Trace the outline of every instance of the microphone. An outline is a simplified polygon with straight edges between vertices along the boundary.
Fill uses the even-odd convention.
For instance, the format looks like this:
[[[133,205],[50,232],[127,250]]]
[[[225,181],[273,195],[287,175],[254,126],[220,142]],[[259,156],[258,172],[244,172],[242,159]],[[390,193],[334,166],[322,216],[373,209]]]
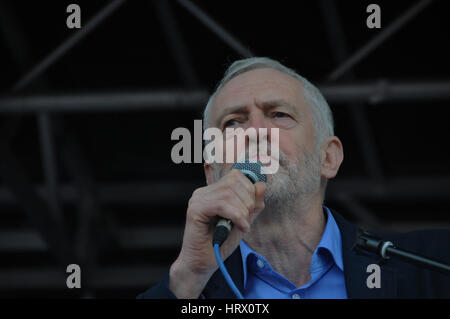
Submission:
[[[266,174],[262,173],[262,165],[259,161],[255,162],[250,162],[249,159],[245,159],[244,162],[238,162],[233,165],[231,169],[238,169],[254,184],[258,182],[262,182],[266,183],[267,179]],[[221,218],[217,223],[215,231],[213,237],[213,246],[217,243],[220,247],[227,238],[233,226],[233,224],[231,220]]]

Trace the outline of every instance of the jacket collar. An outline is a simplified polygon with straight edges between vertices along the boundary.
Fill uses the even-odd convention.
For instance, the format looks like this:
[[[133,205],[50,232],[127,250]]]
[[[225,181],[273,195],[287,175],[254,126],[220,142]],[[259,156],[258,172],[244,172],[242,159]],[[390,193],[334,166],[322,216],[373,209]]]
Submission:
[[[370,298],[397,298],[397,270],[389,265],[389,261],[381,267],[381,288],[367,288],[367,277],[372,274],[367,272],[367,265],[379,263],[372,256],[364,254],[354,248],[358,233],[358,228],[350,223],[334,210],[330,209],[341,232],[343,260],[344,264],[344,272],[347,294],[348,298],[359,298],[363,299]],[[204,289],[203,294],[206,298],[223,299],[234,299],[235,296],[223,277],[222,273],[218,269],[213,275]],[[239,290],[243,292],[244,279],[242,258],[239,246],[224,263],[231,277]]]

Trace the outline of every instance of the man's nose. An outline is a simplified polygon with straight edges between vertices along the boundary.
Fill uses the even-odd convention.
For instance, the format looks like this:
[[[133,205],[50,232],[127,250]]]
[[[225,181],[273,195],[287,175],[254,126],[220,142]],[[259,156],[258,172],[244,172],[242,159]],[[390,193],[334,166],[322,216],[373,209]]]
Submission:
[[[256,137],[258,140],[252,142],[260,143],[262,138],[263,139],[270,139],[270,132],[272,127],[271,123],[264,114],[254,114],[249,117],[248,125],[247,129],[250,128],[254,128],[256,131]]]

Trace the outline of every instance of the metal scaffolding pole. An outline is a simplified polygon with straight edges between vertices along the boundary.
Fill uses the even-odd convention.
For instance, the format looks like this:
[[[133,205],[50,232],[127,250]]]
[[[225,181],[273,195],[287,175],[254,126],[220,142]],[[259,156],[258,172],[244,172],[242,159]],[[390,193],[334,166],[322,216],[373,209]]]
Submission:
[[[168,1],[152,0],[153,4],[158,14],[159,20],[166,37],[173,56],[174,57],[185,85],[192,86],[190,87],[198,86],[199,82],[192,65],[192,62],[189,56],[188,51],[184,43],[179,29],[176,20],[173,15],[172,10]]]
[[[248,49],[238,40],[227,31],[210,17],[202,10],[197,6],[188,0],[178,0],[179,3],[189,12],[198,19],[207,27],[221,39],[236,52],[243,57],[247,58],[253,56],[252,52]]]
[[[112,217],[102,214],[98,196],[98,189],[90,167],[89,162],[83,152],[79,142],[73,133],[73,129],[69,129],[68,136],[64,142],[62,150],[63,158],[69,173],[75,183],[79,197],[77,201],[77,230],[75,236],[75,253],[78,263],[83,270],[82,284],[83,294],[86,297],[93,297],[94,293],[92,289],[93,276],[98,266],[97,260],[99,251],[104,247],[105,239],[105,229],[108,229],[109,224],[105,220]],[[113,240],[106,241],[112,246]]]
[[[380,45],[404,26],[421,11],[427,7],[434,0],[422,0],[415,5],[409,9],[402,15],[395,20],[392,24],[385,28],[376,36],[365,45],[358,50],[353,54],[344,62],[332,72],[330,74],[327,79],[334,81],[338,79],[373,51]]]
[[[37,115],[39,134],[42,153],[41,151],[42,162],[46,184],[47,184],[47,200],[50,209],[54,212],[53,214],[57,219],[58,225],[63,226],[63,212],[59,201],[58,186],[58,167],[56,159],[55,149],[53,137],[53,133],[50,114],[46,112],[39,112]]]
[[[429,101],[446,100],[450,98],[450,81],[419,81],[397,82],[391,82],[388,80],[381,80],[370,83],[365,83],[362,79],[355,84],[327,84],[318,87],[329,101],[333,103],[360,102],[367,102],[371,104],[411,102],[420,102]]]
[[[206,102],[209,95],[206,90],[176,90],[172,91],[142,92],[101,93],[46,95],[42,95],[0,98],[0,113],[25,113],[42,111],[55,112],[104,112],[127,111],[146,110],[189,109],[200,109]]]
[[[444,201],[450,199],[450,177],[397,177],[395,178],[387,178],[382,182],[373,181],[362,178],[345,178],[338,180],[330,180],[327,187],[327,200],[338,200],[342,193],[354,198],[367,201],[385,202],[390,201],[409,201],[413,199],[419,201]],[[164,182],[157,182],[103,183],[97,183],[99,202],[103,204],[146,204],[150,205],[177,204],[184,205],[189,199],[195,189],[206,185],[203,180],[186,181],[182,180],[173,180]],[[61,199],[65,202],[71,203],[79,201],[81,195],[77,185],[69,184],[64,184],[60,186]],[[4,187],[0,187],[0,203],[15,204],[14,198],[10,191]],[[45,187],[39,184],[34,184],[35,193],[45,194]],[[149,214],[145,209],[142,214]],[[5,212],[0,211],[0,216]]]
[[[174,90],[117,92],[80,93],[60,94],[13,95],[0,97],[0,114],[45,112],[63,113],[80,112],[86,113],[93,112],[120,112],[152,110],[191,110],[195,111],[202,110],[210,96],[207,90],[195,90],[178,89]],[[321,91],[330,103],[339,104],[353,102],[367,102],[373,104],[379,104],[391,102],[416,102],[446,100],[450,99],[450,80],[446,81],[412,82],[394,83],[383,81],[369,83],[341,84],[327,84],[318,86]]]

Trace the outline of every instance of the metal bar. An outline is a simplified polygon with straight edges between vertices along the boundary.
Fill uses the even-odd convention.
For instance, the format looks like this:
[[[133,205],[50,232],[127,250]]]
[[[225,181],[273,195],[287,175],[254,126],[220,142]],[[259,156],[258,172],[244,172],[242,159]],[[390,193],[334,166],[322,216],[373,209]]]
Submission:
[[[402,15],[400,16],[392,23],[366,44],[354,53],[344,62],[332,72],[330,74],[328,77],[329,80],[335,81],[341,77],[358,63],[364,59],[368,55],[386,40],[397,32],[404,26],[421,11],[427,7],[434,0],[422,0],[415,5],[409,9]]]
[[[351,104],[350,107],[350,115],[356,132],[355,137],[361,149],[362,156],[365,164],[368,175],[373,179],[382,179],[383,177],[382,167],[378,150],[377,149],[375,141],[375,138],[372,133],[366,110],[364,109],[364,105],[358,104]]]
[[[98,196],[101,204],[117,204],[121,203],[130,204],[148,203],[157,205],[167,203],[180,203],[187,202],[193,190],[199,187],[204,186],[204,182],[188,182],[180,180],[166,183],[122,183],[102,185],[98,185]],[[81,194],[79,189],[76,185],[70,184],[61,184],[60,189],[61,199],[65,202],[71,203],[80,201]],[[0,203],[8,204],[12,205],[16,203],[14,197],[8,189],[4,187],[0,187]],[[37,185],[33,189],[39,194],[45,194],[45,186]],[[0,210],[0,216],[4,211]]]
[[[95,93],[47,94],[25,95],[14,95],[0,97],[0,113],[30,113],[43,111],[59,113],[82,112],[107,112],[149,110],[185,109],[198,110],[203,108],[209,97],[209,93],[205,90],[170,90],[165,91],[145,91],[109,93],[101,92]],[[318,86],[321,91],[327,99],[329,103],[368,102],[372,104],[380,104],[390,102],[417,102],[446,100],[450,99],[450,81],[428,82],[391,83],[387,81],[380,81],[364,84],[327,84]]]
[[[147,227],[141,226],[134,228],[125,228],[117,230],[118,244],[118,249],[123,250],[139,250],[146,249],[150,250],[167,249],[172,249],[181,247],[183,235],[183,227],[179,226],[151,226]],[[8,253],[12,252],[21,253],[42,253],[48,251],[48,247],[37,231],[31,230],[11,230],[0,232],[0,253]]]
[[[199,82],[193,68],[192,63],[189,57],[188,51],[183,41],[176,21],[172,13],[170,6],[170,2],[168,1],[153,0],[153,4],[157,11],[160,22],[169,44],[173,57],[174,57],[179,69],[183,80],[185,84],[192,87],[194,86],[198,86]]]
[[[139,227],[129,227],[118,230],[118,249],[122,251],[163,250],[161,249],[174,250],[181,248],[183,236],[183,226],[141,226]],[[0,253],[4,254],[9,253],[44,253],[48,251],[48,247],[41,237],[38,232],[26,230],[0,231]],[[385,223],[381,220],[376,220],[376,228],[380,231],[395,230],[400,231],[426,229],[450,229],[450,222],[442,222],[429,220],[412,222],[408,221],[402,222],[397,221],[393,223],[389,221]],[[361,223],[367,225],[372,225],[370,221],[366,220]],[[370,228],[371,231],[377,231],[373,228]]]
[[[41,235],[35,230],[31,231],[27,230],[9,230],[7,231],[0,231],[0,253],[8,253],[13,252],[17,253],[30,252],[44,252],[48,251],[47,243],[43,240]]]
[[[238,40],[228,32],[210,17],[202,10],[197,6],[188,0],[178,0],[179,3],[189,12],[203,23],[207,27],[229,46],[239,54],[243,57],[248,58],[253,56],[252,52],[248,49]]]
[[[383,180],[383,182],[374,181],[362,178],[330,180],[327,187],[327,200],[340,200],[339,196],[342,192],[356,199],[375,201],[398,201],[407,200],[430,201],[439,200],[444,201],[450,199],[450,177],[397,177]],[[188,182],[183,180],[174,180],[165,182],[124,183],[98,184],[98,199],[101,204],[139,204],[160,205],[169,204],[174,205],[186,203],[196,188],[204,186],[205,182],[200,180]],[[61,200],[68,203],[79,201],[81,196],[77,187],[72,184],[61,184],[60,188]],[[0,203],[7,204],[12,204],[16,202],[10,190],[4,187],[0,187]],[[32,187],[37,194],[45,194],[45,186],[38,184]],[[0,209],[0,215],[5,214]],[[149,214],[145,209],[144,214]]]
[[[57,164],[53,140],[52,132],[51,119],[48,113],[41,112],[37,115],[39,135],[41,146],[41,152],[43,168],[47,188],[46,197],[50,208],[53,212],[53,216],[57,219],[57,224],[63,225],[62,216],[62,210],[59,201]]]
[[[450,193],[450,178],[446,177],[435,177],[431,178],[421,177],[396,177],[382,180],[384,181],[375,181],[360,179],[334,180],[330,180],[327,187],[327,198],[339,200],[338,196],[341,192],[347,194],[353,198],[375,201],[411,201],[412,197],[415,200],[448,200]],[[447,188],[448,190],[442,189]]]
[[[328,41],[330,42],[330,51],[333,55],[335,60],[340,62],[346,58],[348,54],[347,49],[346,43],[347,43],[344,32],[342,27],[342,23],[334,0],[320,0],[318,3],[326,29],[328,37]]]
[[[433,101],[441,99],[450,99],[450,82],[446,81],[430,82],[425,82],[413,81],[398,83],[391,83],[385,79],[380,81],[371,83],[334,85],[332,84],[323,85],[319,87],[329,101],[335,103],[343,103],[351,101],[356,102],[368,102],[371,104],[379,104],[387,102],[406,102],[410,101],[414,102]]]
[[[67,138],[64,142],[62,151],[67,168],[77,187],[79,195],[77,211],[78,227],[75,237],[75,252],[78,262],[83,269],[84,274],[82,278],[82,287],[85,295],[92,295],[92,279],[97,267],[97,254],[104,244],[104,233],[110,224],[105,222],[106,216],[101,213],[98,201],[97,187],[89,167],[88,162],[85,157],[78,141],[73,134],[73,130],[69,129],[69,133]],[[97,226],[102,225],[102,227]]]
[[[92,288],[96,290],[99,289],[112,289],[116,288],[121,289],[130,288],[135,289],[140,286],[140,289],[146,289],[160,280],[168,270],[169,264],[161,266],[144,264],[137,266],[109,266],[98,269],[93,276]],[[42,267],[34,267],[33,269],[18,267],[0,272],[0,290],[5,290],[9,292],[12,290],[22,290],[29,291],[33,289],[45,289],[60,290],[64,293],[68,293],[68,289],[66,285],[67,274],[65,273],[65,269],[53,267]],[[54,297],[59,297],[56,292]],[[143,292],[138,290],[136,294]]]
[[[105,19],[109,16],[121,5],[126,1],[124,0],[115,0],[110,3],[93,17],[81,28],[68,38],[27,73],[12,87],[13,92],[21,90],[31,83],[35,79],[48,69],[53,64],[68,51],[96,27]]]
[[[206,103],[209,96],[207,90],[186,91],[176,90],[178,91],[144,92],[104,93],[94,94],[91,93],[85,94],[49,95],[42,95],[0,98],[0,113],[25,113],[42,111],[51,112],[78,112],[127,111],[150,110],[152,109],[165,110],[173,108],[191,108],[197,110],[201,109]]]

